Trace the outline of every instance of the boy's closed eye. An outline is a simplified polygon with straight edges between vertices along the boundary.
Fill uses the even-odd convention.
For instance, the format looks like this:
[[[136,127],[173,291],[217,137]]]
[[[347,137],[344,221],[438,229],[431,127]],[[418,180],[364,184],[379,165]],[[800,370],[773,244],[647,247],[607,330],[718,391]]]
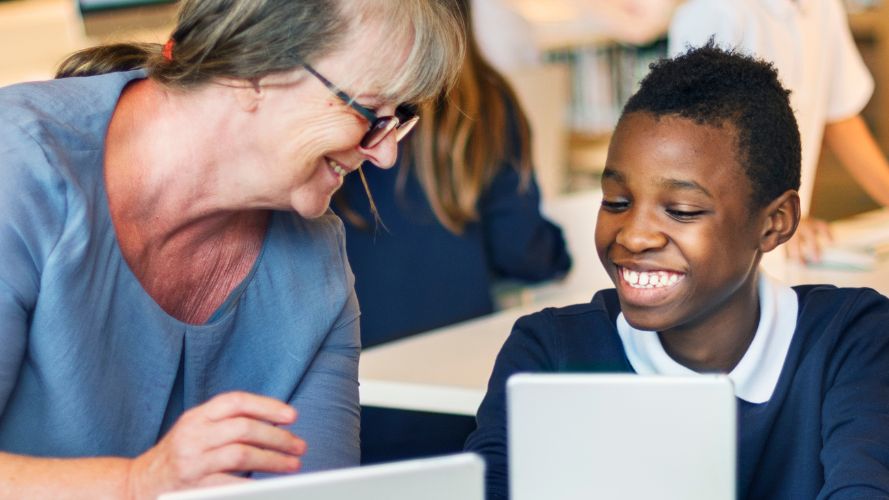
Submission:
[[[681,222],[691,222],[711,212],[706,210],[688,207],[680,207],[678,208],[666,208],[666,211],[669,216],[674,219]]]
[[[695,220],[711,212],[712,211],[703,208],[690,206],[667,206],[664,210],[667,215],[676,220],[682,222],[687,222]],[[606,198],[602,200],[601,205],[604,210],[613,213],[619,213],[627,210],[630,206],[630,202],[622,199],[610,200]]]
[[[601,203],[602,208],[610,212],[619,212],[624,210],[628,208],[630,204],[629,201],[623,200],[613,200],[603,199]]]

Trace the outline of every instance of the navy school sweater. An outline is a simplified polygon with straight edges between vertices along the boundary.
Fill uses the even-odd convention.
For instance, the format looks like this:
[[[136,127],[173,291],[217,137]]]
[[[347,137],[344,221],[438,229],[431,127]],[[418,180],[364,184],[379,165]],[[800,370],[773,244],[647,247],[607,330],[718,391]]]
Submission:
[[[758,405],[738,400],[738,499],[859,499],[889,498],[889,299],[870,289],[839,288],[821,285],[794,287],[800,303],[796,329],[776,389],[769,401]],[[633,372],[614,323],[621,309],[614,289],[599,291],[590,303],[547,309],[519,319],[497,358],[486,395],[477,414],[477,428],[466,442],[466,450],[481,453],[487,461],[487,499],[508,499],[508,479],[505,387],[508,376],[518,372]]]

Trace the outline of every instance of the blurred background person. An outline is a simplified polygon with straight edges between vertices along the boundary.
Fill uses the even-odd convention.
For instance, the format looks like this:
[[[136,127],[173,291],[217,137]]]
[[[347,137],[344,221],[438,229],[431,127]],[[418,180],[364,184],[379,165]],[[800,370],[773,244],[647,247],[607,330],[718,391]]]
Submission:
[[[664,35],[675,7],[682,0],[472,0],[474,32],[482,52],[499,71],[507,71],[530,65],[540,64],[542,60],[541,48],[608,41],[639,45],[649,44]]]
[[[468,35],[466,58],[454,89],[419,107],[420,120],[397,167],[391,170],[367,169],[363,171],[382,223],[378,223],[359,176],[348,176],[333,208],[346,220],[347,251],[356,280],[356,289],[361,307],[361,335],[364,348],[490,313],[496,307],[490,290],[495,280],[505,278],[534,282],[556,278],[568,272],[571,262],[561,230],[539,213],[540,198],[531,163],[529,125],[512,90],[501,75],[481,56],[472,34]],[[474,425],[472,418],[364,408],[362,416],[362,461],[366,463],[458,451]],[[457,0],[465,19],[470,20],[469,0]]]
[[[802,141],[802,175],[800,193],[803,215],[807,216],[811,207],[813,189],[822,143],[831,150],[855,180],[879,204],[889,207],[889,164],[860,114],[873,93],[874,83],[854,43],[843,6],[839,0],[689,0],[677,9],[672,19],[668,35],[670,55],[676,55],[691,47],[703,46],[711,37],[723,48],[733,48],[773,62],[784,85],[791,90],[791,102],[799,125]],[[821,248],[831,240],[827,224],[821,220],[804,217],[795,238],[786,246],[791,257],[810,262],[819,262]]]

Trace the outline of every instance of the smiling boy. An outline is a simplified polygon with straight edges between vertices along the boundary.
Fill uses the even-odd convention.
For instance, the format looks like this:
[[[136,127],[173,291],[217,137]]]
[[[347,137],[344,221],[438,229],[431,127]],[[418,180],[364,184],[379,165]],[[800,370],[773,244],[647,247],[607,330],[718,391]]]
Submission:
[[[478,413],[478,428],[467,440],[466,449],[484,454],[488,465],[487,498],[508,498],[505,387],[508,376],[518,372],[620,372],[673,375],[721,372],[732,378],[738,400],[738,498],[889,498],[889,307],[889,299],[869,289],[842,289],[827,285],[790,287],[771,281],[758,270],[761,257],[791,238],[799,222],[800,137],[787,95],[770,64],[715,48],[712,44],[656,64],[626,106],[613,136],[602,181],[603,199],[596,226],[597,254],[616,287],[596,293],[590,303],[544,310],[519,320],[498,356],[486,395]]]

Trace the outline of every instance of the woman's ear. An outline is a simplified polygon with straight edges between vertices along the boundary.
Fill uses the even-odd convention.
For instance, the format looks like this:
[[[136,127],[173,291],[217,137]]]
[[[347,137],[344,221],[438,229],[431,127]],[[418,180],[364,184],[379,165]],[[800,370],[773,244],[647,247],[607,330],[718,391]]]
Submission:
[[[763,210],[764,216],[759,246],[761,251],[765,253],[770,251],[789,240],[795,232],[799,223],[801,215],[799,195],[796,190],[787,190],[766,206]]]
[[[265,95],[264,90],[258,78],[248,80],[239,80],[233,84],[236,99],[241,108],[246,111],[253,111],[257,109]]]

